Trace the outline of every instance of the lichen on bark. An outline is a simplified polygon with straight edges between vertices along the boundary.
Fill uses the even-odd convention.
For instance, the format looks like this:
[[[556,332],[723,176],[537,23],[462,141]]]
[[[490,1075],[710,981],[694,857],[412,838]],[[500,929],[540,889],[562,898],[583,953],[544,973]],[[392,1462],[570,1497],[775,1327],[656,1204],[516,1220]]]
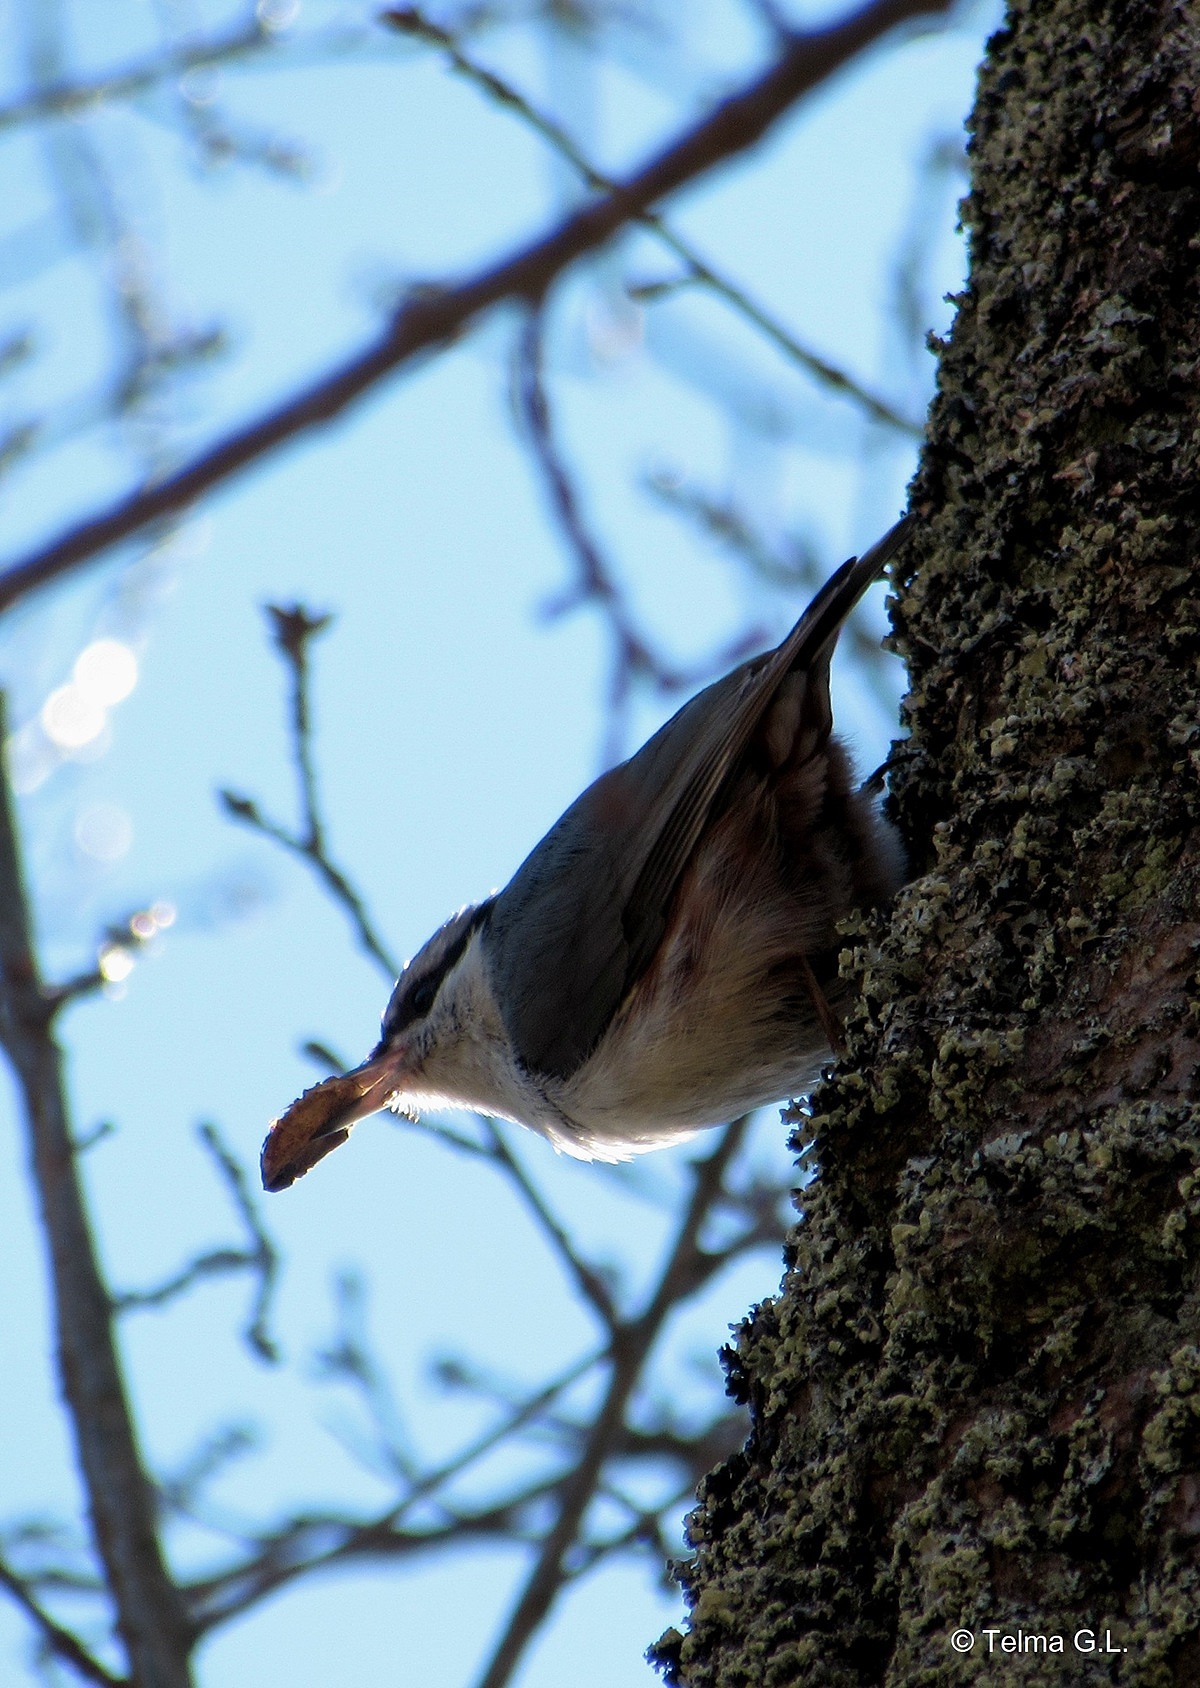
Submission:
[[[745,1322],[729,1362],[730,1388],[752,1407],[748,1447],[707,1479],[690,1523],[689,1624],[655,1649],[668,1680],[699,1688],[1011,1683],[1193,1684],[1200,1680],[1200,482],[1200,23],[1194,8],[1165,4],[1019,0],[987,51],[971,126],[970,271],[948,343],[912,503],[925,519],[897,586],[896,641],[909,666],[908,745],[892,780],[916,875],[889,916],[860,924],[846,956],[863,989],[845,1060],[799,1124],[816,1163],[780,1295]],[[1063,1653],[986,1638],[1061,1636]],[[971,1654],[955,1654],[948,1637],[962,1626],[976,1635]],[[1115,1649],[1080,1651],[1083,1630]]]

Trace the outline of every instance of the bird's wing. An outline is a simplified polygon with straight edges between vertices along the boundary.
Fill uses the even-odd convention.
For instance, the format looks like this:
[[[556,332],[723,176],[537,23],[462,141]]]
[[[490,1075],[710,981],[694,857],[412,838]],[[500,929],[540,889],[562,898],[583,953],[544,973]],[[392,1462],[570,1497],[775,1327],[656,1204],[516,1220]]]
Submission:
[[[723,788],[736,767],[784,678],[796,669],[812,676],[805,713],[816,716],[829,736],[828,662],[838,632],[850,610],[907,536],[913,520],[906,517],[863,557],[844,564],[819,592],[778,649],[744,664],[694,697],[628,761],[604,774],[577,799],[525,861],[491,912],[488,948],[504,1016],[516,1053],[533,1072],[566,1079],[586,1059],[655,953],[666,926],[671,899]]]

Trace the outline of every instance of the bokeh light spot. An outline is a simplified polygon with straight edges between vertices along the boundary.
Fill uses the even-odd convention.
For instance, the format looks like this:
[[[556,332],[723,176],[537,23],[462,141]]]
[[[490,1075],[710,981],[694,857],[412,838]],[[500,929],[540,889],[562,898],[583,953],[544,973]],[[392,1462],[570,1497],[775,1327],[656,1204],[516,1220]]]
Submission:
[[[101,950],[98,960],[99,972],[108,983],[119,983],[128,978],[134,967],[134,960],[128,949],[118,945],[110,945]]]
[[[137,683],[138,667],[136,655],[127,644],[112,638],[100,638],[90,643],[79,655],[73,669],[74,686],[88,702],[101,708],[108,708],[122,701],[130,695]]]
[[[133,841],[133,828],[129,817],[123,809],[112,803],[98,801],[79,810],[74,825],[74,840],[81,853],[98,862],[107,863],[115,862],[127,853]]]
[[[45,699],[40,716],[43,729],[51,742],[65,750],[75,750],[90,743],[103,733],[106,723],[105,709],[85,695],[73,682],[57,688]]]

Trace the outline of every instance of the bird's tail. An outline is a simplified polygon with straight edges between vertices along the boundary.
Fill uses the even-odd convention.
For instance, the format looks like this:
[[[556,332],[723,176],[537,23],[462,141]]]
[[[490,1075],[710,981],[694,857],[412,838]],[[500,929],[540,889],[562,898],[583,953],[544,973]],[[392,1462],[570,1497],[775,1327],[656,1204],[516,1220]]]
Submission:
[[[831,650],[838,633],[851,611],[870,585],[881,576],[888,563],[917,525],[917,517],[908,514],[900,520],[875,544],[859,557],[850,559],[835,572],[817,594],[780,648],[781,667],[816,667],[826,646]]]

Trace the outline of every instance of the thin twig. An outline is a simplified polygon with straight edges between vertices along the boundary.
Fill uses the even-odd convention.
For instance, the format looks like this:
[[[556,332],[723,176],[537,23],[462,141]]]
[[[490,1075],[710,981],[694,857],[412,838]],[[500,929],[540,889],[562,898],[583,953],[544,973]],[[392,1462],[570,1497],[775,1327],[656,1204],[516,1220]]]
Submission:
[[[578,1253],[564,1228],[551,1212],[546,1202],[508,1144],[496,1122],[489,1117],[484,1117],[492,1158],[504,1171],[514,1185],[581,1294],[599,1316],[611,1335],[616,1329],[618,1315],[611,1293],[601,1274]]]
[[[749,321],[784,354],[822,384],[859,404],[874,421],[919,438],[923,435],[922,424],[902,414],[838,366],[807,347],[738,285],[722,274],[692,244],[672,229],[660,214],[646,210],[636,218],[686,265],[686,280],[700,284],[718,296]],[[498,104],[514,112],[530,129],[539,134],[594,192],[610,193],[616,190],[615,180],[598,169],[559,122],[537,108],[511,83],[466,54],[455,34],[425,15],[419,8],[398,8],[383,14],[384,22],[443,51],[456,71]],[[795,40],[794,32],[779,31],[781,41]]]
[[[390,1559],[413,1556],[481,1540],[528,1542],[531,1536],[520,1520],[553,1490],[553,1480],[537,1480],[504,1502],[451,1516],[447,1521],[422,1530],[400,1531],[389,1518],[359,1524],[332,1514],[299,1515],[277,1531],[260,1539],[257,1551],[240,1565],[190,1588],[197,1631],[202,1633],[234,1617],[299,1578],[359,1559]],[[214,1604],[214,1592],[222,1596],[220,1604]]]
[[[277,1363],[280,1357],[278,1347],[270,1336],[268,1327],[271,1302],[278,1283],[280,1268],[280,1256],[264,1226],[243,1168],[221,1137],[215,1125],[204,1121],[199,1127],[199,1134],[215,1161],[250,1237],[253,1247],[245,1253],[246,1265],[256,1273],[257,1288],[250,1319],[244,1330],[244,1339],[258,1356],[270,1363]]]
[[[373,1425],[377,1453],[388,1476],[409,1486],[416,1480],[417,1468],[411,1453],[411,1437],[402,1420],[385,1366],[371,1350],[366,1327],[366,1288],[360,1276],[353,1271],[339,1272],[334,1284],[337,1307],[337,1324],[332,1342],[320,1350],[316,1358],[322,1378],[344,1381],[360,1395]],[[363,1464],[368,1464],[360,1445],[351,1449]]]
[[[772,64],[607,193],[587,202],[536,240],[459,284],[414,290],[376,340],[267,413],[226,436],[181,467],[70,528],[0,572],[0,612],[31,591],[74,570],[132,536],[154,528],[289,441],[336,418],[384,378],[455,341],[472,322],[503,300],[541,298],[557,277],[668,195],[755,145],[798,100],[900,23],[946,11],[951,0],[874,0],[828,29],[792,38]]]
[[[72,115],[115,99],[126,99],[153,88],[166,79],[185,74],[189,70],[215,65],[262,50],[273,44],[277,37],[257,20],[213,39],[175,47],[85,80],[50,82],[0,107],[0,131],[31,120]]]
[[[284,607],[268,604],[265,610],[273,625],[274,641],[286,664],[290,675],[291,741],[297,772],[305,824],[305,840],[309,848],[319,853],[323,850],[323,828],[319,812],[318,790],[312,754],[309,644],[332,624],[332,617],[327,614],[312,615],[300,604]]]
[[[412,1509],[429,1499],[538,1417],[564,1392],[605,1359],[608,1349],[589,1352],[515,1408],[497,1424],[412,1483],[401,1500],[374,1519],[358,1522],[339,1520],[341,1532],[338,1545],[307,1558],[293,1556],[285,1573],[280,1571],[274,1544],[293,1539],[301,1521],[292,1520],[259,1544],[259,1551],[252,1559],[192,1586],[189,1591],[198,1628],[203,1632],[235,1616],[262,1596],[253,1579],[270,1558],[271,1588],[321,1570],[344,1551],[344,1543],[354,1531],[360,1540],[378,1540],[394,1529]]]
[[[33,1622],[45,1646],[57,1657],[68,1663],[87,1681],[98,1684],[103,1688],[130,1688],[125,1679],[114,1676],[103,1667],[73,1634],[58,1624],[33,1596],[24,1580],[0,1558],[0,1583]]]
[[[267,837],[312,867],[349,919],[361,948],[374,959],[390,982],[398,976],[401,968],[388,951],[368,913],[365,900],[327,853],[319,806],[318,785],[312,754],[309,642],[331,623],[328,615],[313,616],[299,604],[286,608],[267,605],[275,644],[287,666],[290,684],[289,725],[302,819],[301,829],[296,832],[265,816],[253,800],[225,788],[218,795],[227,815]]]
[[[590,1572],[603,1560],[628,1551],[633,1547],[652,1548],[664,1566],[671,1556],[667,1540],[664,1520],[694,1495],[697,1478],[693,1477],[652,1510],[642,1507],[615,1487],[603,1486],[605,1496],[625,1508],[631,1516],[631,1522],[626,1529],[605,1539],[582,1543],[568,1571],[569,1580],[575,1581]]]
[[[116,1313],[163,1308],[181,1297],[199,1284],[220,1276],[251,1271],[257,1284],[251,1315],[242,1335],[256,1356],[270,1363],[279,1363],[279,1352],[267,1329],[269,1307],[279,1273],[279,1256],[252,1201],[244,1172],[211,1123],[202,1123],[198,1129],[202,1141],[212,1155],[249,1234],[251,1248],[226,1247],[206,1251],[192,1259],[174,1275],[151,1289],[123,1292],[112,1297]]]
[[[46,995],[47,1007],[53,1015],[61,1009],[99,993],[108,982],[99,968],[92,968],[74,975],[59,984],[47,987]]]
[[[647,679],[659,693],[668,695],[689,689],[716,669],[724,669],[758,647],[758,634],[752,630],[725,647],[715,658],[692,669],[671,666],[655,653],[637,628],[625,594],[604,557],[583,516],[581,502],[556,435],[552,412],[542,373],[543,315],[540,305],[529,309],[519,344],[516,387],[518,400],[537,465],[547,488],[551,506],[576,564],[577,582],[550,606],[549,614],[560,614],[588,601],[601,606],[615,646],[607,707],[610,740],[605,748],[605,762],[612,762],[620,752],[625,710],[636,680]]]
[[[130,957],[142,952],[154,941],[162,926],[154,914],[155,904],[142,905],[120,920],[108,924],[96,946],[101,958],[115,950],[120,950]],[[112,982],[100,964],[56,984],[43,986],[43,997],[48,1017],[52,1020],[63,1009],[100,991]]]
[[[551,613],[557,614],[591,599],[602,607],[615,644],[607,707],[613,741],[607,748],[605,760],[613,760],[632,683],[639,674],[653,677],[660,691],[680,690],[684,678],[655,657],[633,623],[628,604],[585,521],[580,500],[556,440],[542,373],[542,309],[530,308],[519,344],[516,391],[527,432],[548,492],[551,507],[575,560],[578,579],[574,587],[555,602]]]
[[[259,1445],[260,1437],[255,1427],[243,1424],[227,1425],[208,1435],[196,1451],[174,1475],[161,1478],[158,1484],[160,1504],[165,1511],[195,1518],[200,1493],[226,1467],[236,1459],[247,1454]]]
[[[430,1137],[444,1146],[450,1147],[461,1153],[478,1158],[492,1159],[489,1148],[437,1118],[428,1118],[415,1111],[401,1111],[397,1116],[398,1122],[402,1121],[404,1126]]]
[[[773,0],[750,0],[750,9],[758,14],[760,20],[778,39],[786,39],[794,32],[794,26],[786,15],[782,7]]]

